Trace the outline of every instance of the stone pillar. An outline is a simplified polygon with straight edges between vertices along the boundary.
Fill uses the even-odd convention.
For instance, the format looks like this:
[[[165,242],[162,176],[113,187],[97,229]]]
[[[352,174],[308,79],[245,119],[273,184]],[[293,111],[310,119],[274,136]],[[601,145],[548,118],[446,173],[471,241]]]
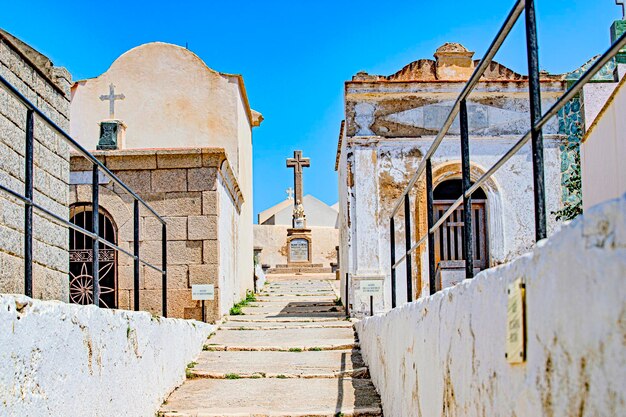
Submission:
[[[361,281],[368,280],[386,280],[380,264],[380,240],[378,220],[379,214],[379,209],[378,205],[379,197],[377,169],[377,149],[363,148],[355,148],[354,153],[354,174],[355,213],[353,217],[352,233],[355,238],[353,242],[353,250],[354,268],[350,278],[349,300],[352,306],[351,315],[358,317],[370,314],[370,297],[361,292]],[[384,297],[377,296],[374,300],[374,312],[384,311]]]

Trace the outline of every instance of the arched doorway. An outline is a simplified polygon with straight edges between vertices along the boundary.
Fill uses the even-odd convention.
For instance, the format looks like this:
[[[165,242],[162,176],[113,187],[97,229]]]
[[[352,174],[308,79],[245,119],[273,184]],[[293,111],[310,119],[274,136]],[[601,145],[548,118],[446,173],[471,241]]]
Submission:
[[[70,256],[70,303],[87,305],[93,303],[93,273],[92,269],[93,251],[93,243],[91,238],[70,228],[69,234]],[[117,254],[115,250],[100,243],[99,258],[100,306],[107,308],[117,308],[118,303],[117,290]],[[92,232],[92,204],[75,204],[70,207],[70,222]],[[117,245],[117,229],[110,215],[100,208],[99,213],[99,236]]]
[[[435,259],[438,272],[463,268],[465,264],[463,253],[464,225],[463,217],[464,213],[463,207],[459,206],[441,226],[435,234]],[[489,263],[488,256],[487,225],[486,212],[487,196],[481,188],[472,194],[472,226],[474,269],[479,270],[486,269]],[[462,194],[462,181],[458,179],[449,179],[438,184],[433,191],[434,216],[436,222]]]

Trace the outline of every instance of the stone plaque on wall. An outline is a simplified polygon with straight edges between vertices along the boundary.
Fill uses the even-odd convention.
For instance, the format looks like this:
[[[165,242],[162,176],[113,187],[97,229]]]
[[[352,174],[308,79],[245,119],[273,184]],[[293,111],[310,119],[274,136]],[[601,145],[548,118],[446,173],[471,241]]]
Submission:
[[[290,262],[309,262],[309,243],[307,239],[299,238],[290,240]]]

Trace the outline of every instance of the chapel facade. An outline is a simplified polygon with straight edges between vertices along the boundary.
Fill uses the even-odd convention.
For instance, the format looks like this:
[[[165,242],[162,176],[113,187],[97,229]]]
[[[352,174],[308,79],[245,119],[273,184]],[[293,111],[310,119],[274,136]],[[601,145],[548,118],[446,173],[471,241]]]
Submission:
[[[393,207],[443,124],[455,100],[477,65],[472,52],[457,43],[447,43],[435,51],[434,60],[421,58],[389,76],[371,75],[361,71],[345,83],[345,121],[341,124],[336,163],[339,185],[339,217],[342,300],[347,290],[351,312],[357,315],[370,312],[370,298],[359,291],[361,280],[380,280],[383,284],[383,296],[374,299],[374,311],[383,311],[391,308],[390,258],[390,217]],[[533,182],[529,144],[498,171],[473,197],[475,271],[506,262],[527,251],[534,243]],[[471,177],[474,182],[503,155],[529,129],[528,78],[494,61],[468,99],[471,166]],[[458,117],[432,159],[436,221],[461,194],[461,160]],[[562,156],[567,138],[555,117],[544,128],[545,185],[549,231],[557,227],[556,212],[563,206],[562,179]],[[462,227],[461,211],[457,210],[436,236],[436,258],[438,286],[442,288],[456,283],[465,278],[461,239]],[[414,242],[426,233],[427,220],[425,187],[423,176],[412,194],[411,232]],[[413,299],[428,294],[428,265],[426,245],[422,245],[413,255],[412,272]],[[542,108],[547,109],[563,94],[567,86],[563,76],[541,72]],[[400,212],[395,218],[396,259],[400,258],[405,247],[404,212]],[[398,268],[397,300],[406,300],[406,269]]]

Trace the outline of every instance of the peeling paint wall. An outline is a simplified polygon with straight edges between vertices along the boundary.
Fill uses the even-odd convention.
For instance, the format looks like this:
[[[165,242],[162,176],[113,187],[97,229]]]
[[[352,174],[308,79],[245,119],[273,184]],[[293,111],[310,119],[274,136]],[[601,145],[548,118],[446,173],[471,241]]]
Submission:
[[[626,287],[623,281],[626,274],[626,194],[619,199],[607,202],[591,209],[529,253],[505,265],[482,272],[475,278],[382,315],[366,319],[356,325],[364,358],[369,367],[373,382],[381,396],[385,415],[397,417],[414,416],[547,416],[554,417],[585,416],[624,416],[626,408],[626,358],[624,344],[626,336]],[[507,285],[518,278],[523,278],[526,285],[527,363],[512,366],[506,361]]]
[[[340,235],[342,250],[348,258],[342,267],[342,292],[345,292],[345,273],[349,274],[349,303],[353,305],[353,315],[369,314],[369,300],[362,300],[358,290],[362,279],[384,279],[384,295],[375,300],[375,312],[391,309],[390,215],[395,204],[434,140],[465,82],[382,82],[353,81],[346,83],[345,113],[346,121],[338,162],[340,207]],[[506,262],[527,251],[534,245],[533,179],[531,153],[528,144],[496,173],[484,189],[487,196],[487,230],[489,265],[494,266]],[[472,176],[474,181],[497,162],[526,132],[530,123],[527,84],[524,80],[481,81],[468,101]],[[554,212],[562,208],[561,173],[561,147],[564,137],[560,134],[558,118],[553,118],[544,128],[544,151],[548,228],[550,233],[557,227]],[[445,180],[460,178],[460,138],[457,118],[432,159],[435,185]],[[426,233],[425,187],[423,175],[410,195],[412,244]],[[427,284],[427,264],[426,245],[422,245],[414,255],[411,264],[413,298],[420,297]],[[565,90],[565,83],[550,75],[550,79],[542,80],[542,107],[549,108]],[[395,228],[396,260],[406,252],[404,212],[402,206],[394,218]],[[403,264],[397,268],[397,301],[400,306],[407,298],[407,266]]]
[[[33,300],[23,296],[0,295],[0,370],[0,416],[129,416],[153,416],[169,393],[185,380],[185,366],[201,352],[204,341],[216,327],[201,322],[172,319],[156,318],[148,313],[101,309],[94,306],[82,306],[50,301]]]

